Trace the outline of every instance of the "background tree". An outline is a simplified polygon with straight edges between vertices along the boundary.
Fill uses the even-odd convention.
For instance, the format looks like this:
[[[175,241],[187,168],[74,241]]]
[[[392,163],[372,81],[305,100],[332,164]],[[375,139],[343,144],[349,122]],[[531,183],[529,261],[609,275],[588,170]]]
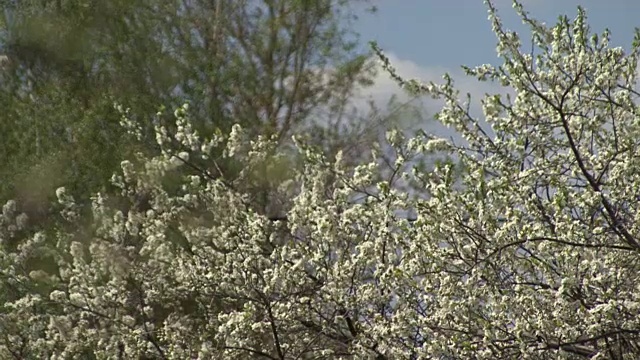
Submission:
[[[8,61],[2,72],[3,132],[2,157],[7,159],[0,170],[5,181],[0,189],[3,198],[18,197],[20,204],[38,213],[54,189],[64,183],[77,198],[87,198],[92,192],[109,185],[106,181],[122,160],[140,150],[150,155],[157,152],[151,118],[170,127],[171,114],[156,115],[160,105],[175,109],[187,100],[191,105],[190,120],[194,129],[202,136],[228,132],[232,123],[240,123],[253,134],[276,135],[284,143],[295,133],[312,133],[319,146],[330,148],[357,138],[360,146],[350,153],[357,154],[380,136],[390,119],[372,119],[364,113],[354,113],[351,101],[360,87],[370,84],[373,73],[368,54],[356,52],[357,36],[349,29],[356,15],[353,5],[345,1],[155,1],[151,0],[90,2],[80,0],[49,2],[4,0],[2,46]],[[122,114],[112,107],[115,101],[130,110],[129,117],[143,125],[143,143],[135,142],[119,125]],[[229,164],[219,164],[224,176],[233,177],[235,167]],[[197,168],[207,168],[207,163],[197,163]]]

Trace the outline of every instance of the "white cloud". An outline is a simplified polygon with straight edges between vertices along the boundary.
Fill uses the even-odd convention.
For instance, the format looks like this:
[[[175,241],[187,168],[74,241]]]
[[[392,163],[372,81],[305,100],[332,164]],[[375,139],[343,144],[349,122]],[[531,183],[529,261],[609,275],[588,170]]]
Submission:
[[[438,83],[442,83],[444,74],[447,73],[453,78],[455,86],[465,95],[468,91],[472,96],[472,101],[479,104],[479,100],[483,97],[485,93],[506,93],[505,89],[497,84],[489,82],[481,82],[465,74],[459,65],[450,67],[434,66],[423,67],[410,60],[403,59],[392,53],[387,55],[392,65],[396,68],[398,75],[406,79],[415,79],[424,83],[431,81]],[[408,98],[407,96],[394,80],[391,79],[388,73],[380,68],[375,79],[375,83],[372,87],[364,89],[363,95],[372,97],[377,101],[385,101],[390,96],[394,94]],[[468,64],[472,66],[475,64]]]
[[[498,84],[489,82],[481,82],[465,74],[459,65],[450,67],[436,66],[422,66],[410,60],[401,58],[393,53],[387,53],[388,58],[400,76],[406,79],[415,79],[424,83],[431,81],[438,83],[444,83],[443,74],[448,73],[454,81],[454,86],[461,91],[460,97],[464,99],[467,93],[471,93],[471,113],[475,116],[481,116],[481,106],[480,101],[486,93],[491,94],[504,94],[508,91]],[[362,97],[374,99],[375,103],[382,107],[392,95],[397,95],[400,100],[406,101],[410,98],[389,75],[389,74],[380,68],[374,81],[374,85],[362,90]],[[443,102],[424,97],[420,99],[425,106],[428,118],[430,118],[441,109]],[[424,125],[425,130],[447,137],[455,135],[454,133],[433,121],[429,121]],[[365,100],[355,101],[356,107],[365,105]],[[467,64],[471,66],[476,64]]]

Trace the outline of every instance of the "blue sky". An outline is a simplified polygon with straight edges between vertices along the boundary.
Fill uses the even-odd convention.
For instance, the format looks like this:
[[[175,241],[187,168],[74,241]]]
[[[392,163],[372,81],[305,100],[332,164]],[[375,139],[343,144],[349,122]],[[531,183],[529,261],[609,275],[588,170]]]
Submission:
[[[479,104],[479,97],[486,92],[492,93],[501,92],[496,84],[478,82],[463,75],[459,65],[501,64],[495,53],[496,41],[487,18],[487,9],[482,0],[371,0],[379,11],[374,14],[363,14],[355,24],[364,46],[370,40],[376,40],[390,58],[400,75],[409,78],[417,78],[424,81],[441,79],[441,75],[446,72],[452,75],[459,89],[472,94],[474,104]],[[524,7],[535,18],[551,26],[556,23],[559,15],[566,15],[571,19],[576,17],[578,4],[585,8],[592,31],[600,33],[607,27],[612,31],[611,45],[630,48],[635,26],[640,28],[640,0],[523,0]],[[511,7],[512,0],[493,0],[506,28],[517,31],[525,43],[529,36],[528,30]],[[377,84],[366,92],[382,103],[392,94],[399,92],[396,84],[389,80],[387,74],[378,74]],[[438,105],[427,102],[427,116],[436,112]],[[446,135],[451,135],[449,131],[445,131]]]
[[[488,21],[486,7],[481,0],[376,0],[375,3],[379,10],[377,14],[362,16],[356,25],[364,41],[377,40],[380,46],[402,59],[410,60],[421,66],[437,66],[454,67],[463,63],[470,64],[491,63],[496,61],[495,48],[495,39]],[[640,0],[524,0],[525,7],[534,17],[551,25],[555,23],[559,15],[565,14],[574,19],[577,12],[577,6],[581,5],[586,9],[592,29],[600,32],[608,27],[613,33],[613,44],[627,47],[631,42],[634,27],[640,26]],[[524,35],[529,33],[512,9],[510,0],[493,0],[506,26]]]

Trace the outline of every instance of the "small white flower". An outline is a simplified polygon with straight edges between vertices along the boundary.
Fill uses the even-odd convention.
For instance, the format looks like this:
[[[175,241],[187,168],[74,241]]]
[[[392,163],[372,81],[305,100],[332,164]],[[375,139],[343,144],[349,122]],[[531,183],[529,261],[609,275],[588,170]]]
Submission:
[[[55,290],[51,292],[49,298],[53,301],[55,301],[60,302],[65,300],[66,299],[66,295],[63,291],[57,290]]]

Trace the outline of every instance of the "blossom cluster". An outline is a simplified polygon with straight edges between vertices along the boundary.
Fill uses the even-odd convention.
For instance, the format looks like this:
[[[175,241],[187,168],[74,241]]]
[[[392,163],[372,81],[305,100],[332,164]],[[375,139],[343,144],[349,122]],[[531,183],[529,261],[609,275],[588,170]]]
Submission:
[[[462,176],[457,180],[451,163],[438,164],[433,171],[400,170],[380,180],[377,158],[348,170],[339,154],[333,160],[298,140],[296,156],[279,151],[276,138],[249,139],[238,125],[227,135],[204,141],[190,126],[187,106],[176,111],[175,131],[156,126],[159,156],[122,162],[122,171],[111,179],[121,193],[94,195],[89,222],[63,188],[57,191],[63,226],[47,232],[30,231],[15,202],[5,204],[0,219],[0,358],[289,359],[333,358],[338,359],[637,359],[640,354],[640,162],[640,116],[636,83],[640,35],[629,53],[608,46],[608,34],[590,36],[583,10],[573,22],[565,18],[549,29],[534,19],[515,1],[513,6],[531,30],[540,54],[521,53],[519,35],[505,31],[492,4],[487,2],[503,65],[466,68],[470,75],[511,88],[516,96],[487,95],[483,100],[484,122],[470,115],[448,76],[443,85],[402,79],[376,47],[391,76],[418,93],[445,100],[437,120],[459,131],[470,145],[460,148],[445,140],[431,137],[402,138],[390,132],[390,144],[406,158],[447,150],[461,162]],[[284,216],[275,218],[253,204],[250,186],[257,172],[282,160],[297,164],[276,193],[289,197]],[[181,186],[169,189],[162,180],[196,160],[210,161],[212,170],[222,161],[233,161],[243,169],[231,179],[209,169],[183,174]],[[410,176],[419,184],[409,192],[394,185]],[[136,128],[124,112],[123,123],[135,134]],[[137,206],[144,194],[147,206]],[[416,218],[402,217],[410,211]]]

